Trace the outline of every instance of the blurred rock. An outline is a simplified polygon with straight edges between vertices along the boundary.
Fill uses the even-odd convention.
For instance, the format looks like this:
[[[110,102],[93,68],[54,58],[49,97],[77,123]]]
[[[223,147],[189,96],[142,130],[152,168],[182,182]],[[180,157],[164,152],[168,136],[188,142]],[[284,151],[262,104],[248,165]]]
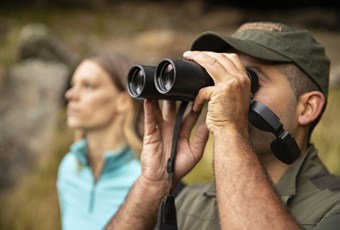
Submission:
[[[21,33],[21,42],[18,49],[19,61],[4,71],[1,77],[0,90],[0,191],[15,183],[20,177],[31,168],[36,165],[40,156],[50,153],[50,147],[53,142],[54,133],[59,111],[63,103],[63,94],[66,87],[75,62],[75,58],[58,39],[52,36],[45,25],[35,25],[26,26]]]
[[[58,39],[54,36],[46,25],[39,23],[27,24],[22,30],[19,39],[19,45],[17,53],[19,62],[26,59],[35,58],[47,61],[58,62],[64,63],[69,66],[74,66],[76,63],[76,56],[66,48],[64,44]]]

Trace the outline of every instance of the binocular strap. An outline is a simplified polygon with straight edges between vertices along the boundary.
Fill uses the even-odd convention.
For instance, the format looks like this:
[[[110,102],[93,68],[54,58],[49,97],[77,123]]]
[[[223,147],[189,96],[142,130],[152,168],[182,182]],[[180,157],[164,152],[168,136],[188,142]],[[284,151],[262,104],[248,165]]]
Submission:
[[[178,230],[177,224],[176,209],[175,202],[175,198],[172,194],[173,185],[174,171],[175,161],[176,157],[177,145],[181,123],[185,110],[187,106],[188,102],[182,101],[176,115],[176,119],[173,134],[172,144],[170,156],[167,163],[167,169],[169,185],[169,190],[168,195],[164,197],[160,205],[158,212],[157,224],[156,229],[159,230]]]

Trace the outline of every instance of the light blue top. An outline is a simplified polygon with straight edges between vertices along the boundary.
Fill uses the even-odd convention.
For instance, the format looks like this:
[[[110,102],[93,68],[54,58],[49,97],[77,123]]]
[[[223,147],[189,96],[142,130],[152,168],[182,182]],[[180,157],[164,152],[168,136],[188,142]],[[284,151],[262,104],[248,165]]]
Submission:
[[[66,154],[59,167],[57,183],[57,187],[61,212],[62,229],[66,230],[89,229],[89,230],[102,229],[113,216],[122,203],[130,188],[140,174],[141,170],[140,162],[135,157],[131,149],[127,146],[117,151],[109,151],[104,154],[104,166],[99,178],[95,182],[89,163],[87,155],[87,143],[84,138],[72,145],[68,154]]]

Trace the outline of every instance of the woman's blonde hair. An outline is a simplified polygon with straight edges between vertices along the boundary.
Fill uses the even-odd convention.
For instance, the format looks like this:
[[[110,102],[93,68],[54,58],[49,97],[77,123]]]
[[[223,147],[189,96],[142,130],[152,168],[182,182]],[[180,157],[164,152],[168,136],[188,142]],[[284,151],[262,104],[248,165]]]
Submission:
[[[121,92],[125,92],[127,95],[127,78],[128,72],[130,68],[134,63],[130,58],[124,55],[115,53],[113,54],[102,53],[86,59],[95,62],[101,66],[110,76],[114,85]],[[143,100],[136,100],[130,97],[128,97],[132,105],[130,111],[126,115],[124,120],[123,129],[123,133],[126,143],[135,153],[139,157],[142,145],[142,139],[144,131],[143,128]],[[75,133],[75,140],[79,140],[79,139],[84,137],[84,133],[77,131]]]

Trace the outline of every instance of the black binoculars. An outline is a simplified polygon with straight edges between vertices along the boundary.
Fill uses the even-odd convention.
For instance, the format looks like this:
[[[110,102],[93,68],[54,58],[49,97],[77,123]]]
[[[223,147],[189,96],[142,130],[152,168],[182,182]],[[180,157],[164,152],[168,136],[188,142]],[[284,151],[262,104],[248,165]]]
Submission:
[[[159,99],[170,100],[193,101],[201,88],[214,85],[214,82],[205,69],[195,62],[181,59],[162,59],[157,66],[135,65],[130,68],[128,75],[128,92],[133,98],[140,99]],[[276,140],[271,143],[271,148],[275,156],[284,163],[290,164],[296,160],[300,154],[300,150],[294,138],[284,128],[278,117],[265,105],[252,99],[258,88],[258,78],[256,73],[250,69],[246,69],[247,74],[251,81],[251,102],[248,117],[249,122],[255,127],[263,131],[270,132],[276,136]]]
[[[159,99],[170,100],[193,101],[201,88],[214,85],[213,80],[205,70],[205,69],[195,62],[182,59],[163,59],[155,66],[139,65],[135,65],[131,67],[128,73],[128,92],[131,97],[138,99]],[[254,94],[258,87],[258,79],[256,73],[248,68],[247,73],[251,81],[251,93]]]

